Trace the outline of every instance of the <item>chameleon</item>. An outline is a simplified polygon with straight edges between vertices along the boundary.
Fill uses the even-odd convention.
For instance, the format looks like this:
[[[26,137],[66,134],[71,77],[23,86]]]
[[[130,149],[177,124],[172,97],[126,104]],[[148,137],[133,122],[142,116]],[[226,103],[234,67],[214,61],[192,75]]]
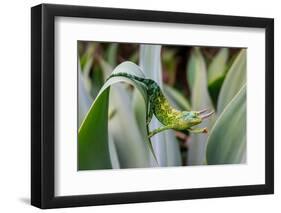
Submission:
[[[192,133],[207,133],[209,129],[205,128],[195,128],[193,127],[199,124],[205,119],[211,116],[215,112],[210,112],[206,114],[203,114],[209,110],[205,109],[200,111],[181,111],[174,108],[169,102],[163,93],[160,87],[154,80],[146,78],[139,77],[131,74],[120,72],[121,73],[112,74],[107,80],[113,77],[119,76],[128,78],[134,81],[141,83],[145,88],[147,92],[148,98],[148,111],[146,119],[146,124],[149,124],[154,114],[155,116],[163,126],[156,129],[148,133],[148,137],[150,138],[156,134],[161,132],[165,130],[172,129],[179,131],[188,131]]]

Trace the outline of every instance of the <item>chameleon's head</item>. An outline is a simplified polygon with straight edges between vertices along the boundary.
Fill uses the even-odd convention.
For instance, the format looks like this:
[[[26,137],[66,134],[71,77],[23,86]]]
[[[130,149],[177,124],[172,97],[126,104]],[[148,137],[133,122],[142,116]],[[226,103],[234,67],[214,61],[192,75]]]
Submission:
[[[207,109],[200,111],[184,111],[183,113],[183,117],[184,119],[187,123],[189,127],[194,126],[200,124],[203,120],[204,119],[205,119],[212,115],[215,112],[210,112],[205,114],[203,113],[207,112]]]

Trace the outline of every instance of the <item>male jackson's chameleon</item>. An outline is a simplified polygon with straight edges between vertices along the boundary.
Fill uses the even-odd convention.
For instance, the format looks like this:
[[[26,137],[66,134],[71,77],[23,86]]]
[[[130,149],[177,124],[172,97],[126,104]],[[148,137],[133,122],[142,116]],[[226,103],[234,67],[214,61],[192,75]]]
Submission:
[[[212,115],[214,113],[212,112],[203,115],[207,110],[207,109],[200,111],[180,111],[172,107],[164,95],[159,86],[154,80],[143,78],[133,75],[126,73],[120,73],[112,74],[107,80],[113,77],[119,76],[126,77],[132,80],[137,81],[143,84],[147,91],[149,108],[148,114],[146,120],[148,125],[149,124],[154,114],[157,119],[163,124],[163,126],[154,130],[148,134],[149,138],[160,132],[168,129],[172,129],[180,131],[186,130],[192,133],[206,133],[208,132],[207,128],[191,128],[194,126],[199,124],[206,118]]]

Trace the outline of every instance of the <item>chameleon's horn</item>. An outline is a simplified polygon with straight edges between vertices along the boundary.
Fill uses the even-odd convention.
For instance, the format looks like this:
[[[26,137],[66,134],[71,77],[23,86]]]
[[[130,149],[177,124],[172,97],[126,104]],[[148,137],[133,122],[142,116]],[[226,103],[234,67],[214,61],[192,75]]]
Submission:
[[[204,119],[209,117],[215,112],[213,111],[211,112],[206,114],[201,117],[201,119]]]
[[[207,107],[206,109],[199,111],[198,110],[198,114],[202,114],[207,111],[208,111]]]

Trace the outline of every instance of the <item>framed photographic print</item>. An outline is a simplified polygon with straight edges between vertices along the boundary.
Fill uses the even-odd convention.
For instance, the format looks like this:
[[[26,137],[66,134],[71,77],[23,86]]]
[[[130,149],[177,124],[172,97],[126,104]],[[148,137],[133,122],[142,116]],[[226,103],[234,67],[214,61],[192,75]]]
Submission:
[[[31,204],[41,208],[50,208],[175,200],[266,194],[273,193],[274,189],[274,51],[274,20],[269,18],[245,17],[169,12],[42,4],[31,8],[31,59],[32,120],[31,161]]]

